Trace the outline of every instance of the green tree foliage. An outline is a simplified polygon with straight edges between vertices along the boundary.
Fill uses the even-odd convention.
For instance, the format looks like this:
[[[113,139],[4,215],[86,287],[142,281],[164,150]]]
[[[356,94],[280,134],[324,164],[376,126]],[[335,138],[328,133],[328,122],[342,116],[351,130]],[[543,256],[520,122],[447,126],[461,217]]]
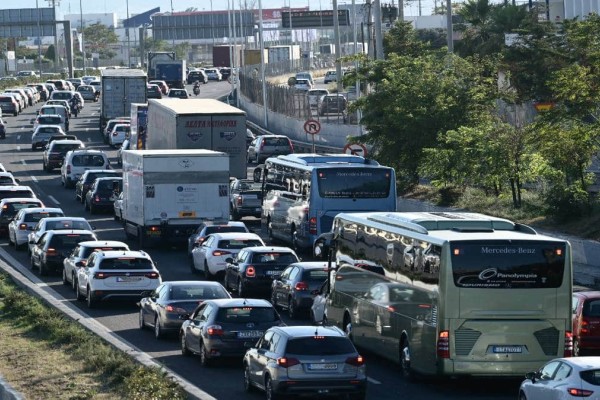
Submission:
[[[412,23],[409,21],[402,21],[398,20],[384,37],[383,44],[385,56],[387,56],[392,53],[409,56],[418,57],[426,50],[430,49],[429,43],[420,40],[415,29],[412,28]]]
[[[190,42],[181,42],[183,43],[176,44],[174,50],[176,54],[176,58],[179,59],[188,59],[188,53],[191,47],[192,46],[188,43]]]
[[[44,55],[44,57],[45,59],[53,61],[55,58],[55,54],[56,54],[54,45],[49,45]]]
[[[111,49],[110,45],[118,43],[118,38],[114,31],[105,25],[98,23],[87,26],[84,28],[84,32],[86,48],[88,48],[91,53],[99,53],[101,59],[112,58],[117,54]]]

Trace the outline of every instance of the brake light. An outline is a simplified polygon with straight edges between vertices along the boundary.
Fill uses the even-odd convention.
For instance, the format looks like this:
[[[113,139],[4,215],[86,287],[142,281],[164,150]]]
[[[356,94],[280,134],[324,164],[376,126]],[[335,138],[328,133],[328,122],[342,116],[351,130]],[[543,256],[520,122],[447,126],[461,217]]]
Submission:
[[[95,203],[96,202],[100,202],[101,200],[99,196],[97,194],[94,198]]]
[[[149,272],[151,273],[146,273],[145,276],[146,277],[150,279],[156,279],[160,278],[160,274],[156,272]]]
[[[366,363],[365,362],[364,358],[360,355],[359,355],[355,357],[350,357],[345,360],[345,363],[351,365],[358,367],[362,366]]]
[[[207,327],[207,334],[210,336],[222,336],[224,333],[224,331],[220,325],[212,325]]]
[[[288,368],[301,363],[298,359],[294,358],[281,357],[277,359],[277,365],[278,365],[284,368]]]
[[[242,206],[243,202],[242,197],[238,197],[236,202],[238,206]]]
[[[4,205],[3,208],[4,210],[8,209],[8,205]]]
[[[188,312],[184,309],[179,307],[175,307],[171,305],[167,305],[164,309],[168,312],[180,313],[182,314]]]
[[[214,250],[212,254],[214,256],[221,256],[229,254],[231,254],[231,252],[222,250]]]
[[[581,322],[580,333],[583,334],[588,334],[589,332],[589,322],[588,320],[584,318]]]
[[[391,312],[395,312],[396,311],[395,307],[394,307],[390,305],[386,307],[387,310]]]
[[[296,283],[294,289],[297,291],[305,291],[309,288],[307,283],[302,281]]]
[[[19,230],[27,230],[27,225],[23,223],[24,224],[20,224],[19,226]]]
[[[593,393],[593,391],[589,390],[574,388],[568,388],[567,391],[571,396],[578,397],[588,397],[592,395]]]
[[[252,266],[248,266],[245,272],[246,277],[255,277],[256,275],[256,271],[254,267]]]
[[[109,276],[109,275],[103,272],[95,272],[93,276],[94,279],[99,279],[99,280],[108,278]]]
[[[449,335],[449,331],[445,330],[440,332],[439,333],[437,345],[437,356],[440,358],[450,358],[449,343],[450,342]]]
[[[571,331],[566,331],[565,334],[564,353],[563,357],[572,357],[573,355],[573,335]]]
[[[55,251],[57,250],[53,248],[48,248],[47,251],[47,255],[54,255],[58,252]]]

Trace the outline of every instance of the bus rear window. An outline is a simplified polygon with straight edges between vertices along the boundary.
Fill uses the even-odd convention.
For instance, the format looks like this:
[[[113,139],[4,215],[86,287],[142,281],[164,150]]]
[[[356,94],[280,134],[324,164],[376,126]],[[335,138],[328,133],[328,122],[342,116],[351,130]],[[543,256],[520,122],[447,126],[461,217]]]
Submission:
[[[319,195],[323,198],[386,198],[390,195],[391,179],[391,175],[390,170],[386,169],[350,168],[324,168],[318,170],[317,174]]]
[[[492,241],[483,243],[479,242],[457,242],[452,244],[451,249],[452,268],[455,285],[461,288],[520,289],[541,288],[556,288],[562,286],[565,264],[565,244],[560,242]]]

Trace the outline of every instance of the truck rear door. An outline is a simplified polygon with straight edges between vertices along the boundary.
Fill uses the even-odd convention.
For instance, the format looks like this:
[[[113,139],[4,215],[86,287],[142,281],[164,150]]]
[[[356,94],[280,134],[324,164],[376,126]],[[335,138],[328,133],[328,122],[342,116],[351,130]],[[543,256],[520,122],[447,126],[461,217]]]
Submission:
[[[104,117],[108,119],[129,114],[130,112],[128,108],[126,111],[126,93],[125,89],[126,83],[124,78],[113,78],[103,77],[103,91],[102,95],[103,97]]]

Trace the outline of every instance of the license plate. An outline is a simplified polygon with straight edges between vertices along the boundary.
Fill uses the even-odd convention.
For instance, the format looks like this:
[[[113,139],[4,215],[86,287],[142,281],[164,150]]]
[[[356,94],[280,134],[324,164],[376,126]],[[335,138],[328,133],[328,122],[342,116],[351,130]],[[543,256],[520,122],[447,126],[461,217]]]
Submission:
[[[261,331],[239,331],[237,335],[238,338],[259,338],[262,336],[263,332]]]
[[[320,363],[316,364],[308,364],[308,369],[311,370],[333,370],[337,369],[337,364],[333,363],[331,364],[327,364]]]
[[[523,349],[522,346],[518,345],[512,345],[510,346],[493,346],[493,352],[496,353],[500,353],[507,354],[505,353],[511,354],[518,353],[522,353]]]
[[[136,282],[141,281],[142,277],[136,276],[128,276],[130,277],[124,276],[126,277],[117,277],[116,280],[118,282]]]
[[[255,209],[256,212],[261,212],[262,210],[262,208],[258,207],[256,208]]]
[[[271,270],[267,270],[269,271],[266,271],[266,275],[276,275],[280,273],[280,271]]]

